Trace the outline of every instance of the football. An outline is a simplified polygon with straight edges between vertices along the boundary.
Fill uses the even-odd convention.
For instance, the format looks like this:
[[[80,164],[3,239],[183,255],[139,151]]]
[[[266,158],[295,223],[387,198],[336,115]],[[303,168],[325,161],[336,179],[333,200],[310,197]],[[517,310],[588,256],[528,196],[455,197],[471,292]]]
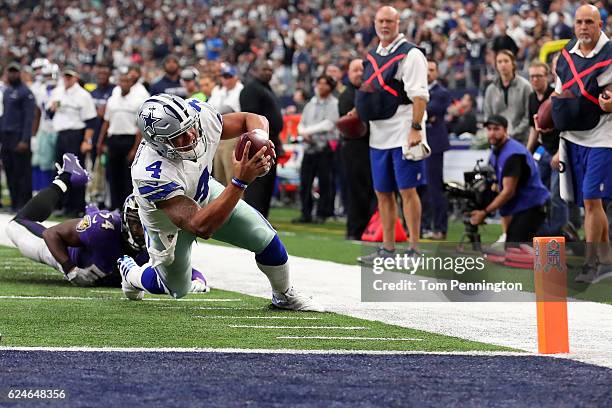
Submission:
[[[552,129],[555,127],[552,116],[552,99],[548,98],[541,104],[539,108],[537,113],[538,125],[540,129]]]
[[[253,157],[263,146],[269,146],[264,155],[271,158],[272,163],[274,163],[276,156],[273,143],[265,136],[263,131],[257,129],[242,134],[239,138],[234,151],[236,160],[241,160],[247,141],[251,142],[250,148],[248,154],[249,159]]]
[[[336,123],[336,127],[345,138],[350,139],[354,139],[364,137],[367,131],[367,125],[356,115],[343,115]]]

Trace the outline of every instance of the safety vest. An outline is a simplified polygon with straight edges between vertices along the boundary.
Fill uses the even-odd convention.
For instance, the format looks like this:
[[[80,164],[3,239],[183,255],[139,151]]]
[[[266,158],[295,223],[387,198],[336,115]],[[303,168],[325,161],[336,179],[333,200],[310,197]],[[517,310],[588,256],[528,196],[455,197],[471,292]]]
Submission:
[[[510,138],[496,155],[495,153],[490,154],[489,163],[495,170],[498,183],[499,191],[503,190],[503,169],[508,158],[513,155],[518,154],[524,156],[530,170],[530,177],[524,186],[518,186],[513,198],[499,209],[501,216],[512,215],[531,208],[545,204],[551,195],[542,183],[536,163],[532,156],[523,144],[511,138]]]
[[[597,77],[603,73],[612,62],[612,41],[608,41],[600,51],[593,58],[584,58],[574,53],[569,52],[575,45],[577,40],[573,39],[566,45],[562,51],[557,64],[556,72],[562,83],[562,89],[565,94],[560,97],[552,97],[552,111],[555,128],[561,131],[581,130],[589,130],[595,128],[600,120],[600,116],[606,113],[599,106],[598,98],[603,89],[597,82]]]
[[[399,66],[410,50],[416,46],[404,40],[393,52],[385,56],[378,55],[375,48],[368,53],[364,62],[364,72],[362,78],[362,85],[356,93],[355,104],[359,117],[363,120],[375,120],[388,119],[394,115],[399,105],[404,105],[412,103],[406,94],[403,82],[394,78]]]

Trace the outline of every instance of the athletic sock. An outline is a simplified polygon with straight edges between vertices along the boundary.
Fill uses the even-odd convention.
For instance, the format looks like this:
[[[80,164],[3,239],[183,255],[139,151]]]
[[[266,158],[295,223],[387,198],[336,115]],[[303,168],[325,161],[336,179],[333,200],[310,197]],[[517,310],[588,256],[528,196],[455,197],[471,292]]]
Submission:
[[[268,265],[264,265],[258,262],[257,261],[257,265],[262,272],[266,275],[269,281],[274,292],[280,293],[284,293],[291,287],[290,278],[289,267],[288,263],[281,265],[274,266]]]
[[[70,184],[70,174],[64,173],[55,179],[51,185],[42,190],[26,203],[26,204],[17,214],[15,218],[20,219],[25,219],[37,222],[42,222],[48,219],[51,214],[56,207],[57,203],[61,200],[68,189]],[[67,183],[62,179],[67,177]],[[60,182],[65,188],[65,189],[60,186]]]

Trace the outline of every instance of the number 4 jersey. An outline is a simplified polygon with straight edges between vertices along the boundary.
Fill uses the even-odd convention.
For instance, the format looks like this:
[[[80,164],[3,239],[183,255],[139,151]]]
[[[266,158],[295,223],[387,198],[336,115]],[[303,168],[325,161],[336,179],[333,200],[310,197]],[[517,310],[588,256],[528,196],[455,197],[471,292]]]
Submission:
[[[146,235],[147,247],[153,266],[172,263],[174,256],[174,251],[179,231],[162,210],[157,209],[156,203],[176,196],[183,195],[190,197],[201,206],[205,203],[209,193],[208,183],[212,169],[213,159],[220,140],[223,124],[221,115],[208,104],[194,99],[186,101],[197,111],[206,146],[204,155],[196,161],[168,159],[162,156],[144,141],[140,146],[131,169],[134,192],[139,208],[139,213]],[[202,144],[202,139],[197,142]]]

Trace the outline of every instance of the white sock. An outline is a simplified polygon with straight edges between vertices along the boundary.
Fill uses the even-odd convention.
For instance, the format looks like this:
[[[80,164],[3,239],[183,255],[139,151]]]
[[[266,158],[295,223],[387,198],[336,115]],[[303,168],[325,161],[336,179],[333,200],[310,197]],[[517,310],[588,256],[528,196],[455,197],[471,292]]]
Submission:
[[[273,292],[284,293],[291,287],[290,279],[289,266],[287,261],[284,265],[274,266],[265,265],[258,263],[256,264],[259,268],[267,277],[271,285]]]

